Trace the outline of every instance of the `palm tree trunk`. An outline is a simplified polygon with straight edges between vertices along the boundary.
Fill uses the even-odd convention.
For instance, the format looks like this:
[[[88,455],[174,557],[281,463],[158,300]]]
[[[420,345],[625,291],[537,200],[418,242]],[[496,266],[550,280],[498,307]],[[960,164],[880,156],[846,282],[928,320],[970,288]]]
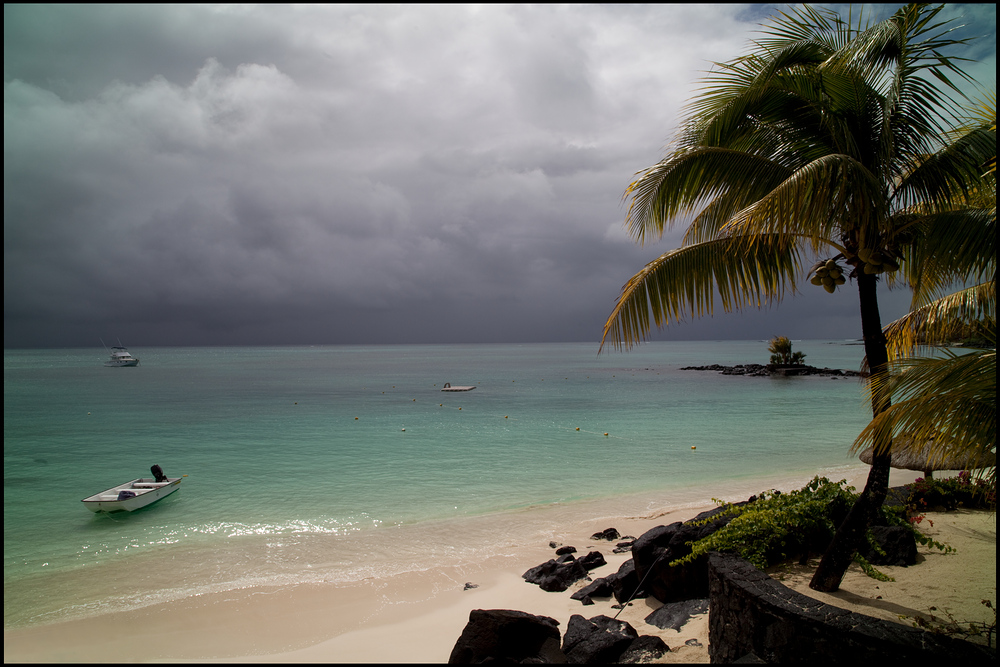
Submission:
[[[882,450],[876,445],[869,475],[864,489],[835,535],[833,540],[822,558],[809,586],[815,590],[828,592],[837,591],[847,569],[853,560],[854,555],[865,539],[866,531],[883,503],[887,494],[891,455],[891,439]],[[877,281],[875,276],[858,271],[858,284],[864,345],[870,371],[870,379],[887,372],[888,358],[886,341],[882,329],[877,299]],[[891,397],[884,383],[873,384],[872,399],[873,417],[889,407]]]

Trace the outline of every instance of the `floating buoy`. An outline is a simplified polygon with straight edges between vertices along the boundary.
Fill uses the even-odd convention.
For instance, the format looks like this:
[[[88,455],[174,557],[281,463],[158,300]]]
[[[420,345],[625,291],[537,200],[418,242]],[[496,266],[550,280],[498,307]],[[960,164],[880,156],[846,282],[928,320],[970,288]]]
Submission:
[[[91,415],[91,412],[87,411],[89,412],[86,414]]]
[[[401,431],[405,432],[406,429],[404,428],[402,428]]]
[[[458,410],[462,410],[461,406],[460,408],[459,406]]]
[[[607,432],[605,432],[604,435],[607,436],[610,434]]]
[[[694,450],[696,449],[696,446],[691,446],[691,449]]]
[[[576,431],[580,431],[580,427],[576,427]]]
[[[509,416],[505,415],[505,419],[509,418],[507,417]]]
[[[417,399],[413,399],[413,402],[417,401],[415,400]]]
[[[296,405],[297,405],[297,402],[293,403]]]

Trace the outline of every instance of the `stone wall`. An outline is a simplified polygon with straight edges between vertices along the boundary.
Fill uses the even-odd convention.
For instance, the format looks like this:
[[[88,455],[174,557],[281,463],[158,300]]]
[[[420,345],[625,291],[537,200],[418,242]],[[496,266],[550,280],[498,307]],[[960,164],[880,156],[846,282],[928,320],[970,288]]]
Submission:
[[[725,663],[756,658],[765,662],[853,662],[894,664],[908,660],[940,660],[942,664],[995,663],[996,651],[969,642],[866,616],[828,605],[789,589],[738,556],[713,553],[709,559],[709,653],[712,663]]]

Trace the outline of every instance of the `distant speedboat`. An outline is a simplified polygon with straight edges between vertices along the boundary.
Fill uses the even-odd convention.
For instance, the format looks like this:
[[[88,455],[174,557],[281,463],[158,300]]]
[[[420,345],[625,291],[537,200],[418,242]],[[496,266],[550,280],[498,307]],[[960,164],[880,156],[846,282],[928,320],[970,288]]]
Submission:
[[[131,355],[125,347],[119,346],[110,348],[110,359],[103,364],[108,367],[126,367],[137,366],[139,363],[139,359]]]
[[[441,391],[450,392],[457,392],[470,391],[476,388],[476,386],[453,386],[447,381]]]
[[[82,500],[85,506],[93,512],[106,512],[133,511],[149,505],[178,490],[182,478],[167,478],[158,465],[153,465],[151,468],[154,478],[139,478],[113,487]]]

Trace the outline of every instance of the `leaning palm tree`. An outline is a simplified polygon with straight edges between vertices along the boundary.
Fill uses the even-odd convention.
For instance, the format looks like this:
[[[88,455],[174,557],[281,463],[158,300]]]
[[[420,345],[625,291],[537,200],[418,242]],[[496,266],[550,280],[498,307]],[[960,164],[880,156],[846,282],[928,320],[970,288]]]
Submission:
[[[911,312],[885,327],[891,361],[886,390],[894,395],[894,404],[873,419],[854,442],[856,451],[891,436],[895,452],[924,457],[929,470],[946,460],[959,461],[995,482],[996,402],[996,184],[995,153],[987,162],[980,185],[963,195],[958,192],[945,210],[927,211],[921,217],[923,230],[911,248],[908,280],[915,292]],[[963,131],[988,124],[995,132],[996,100],[994,92],[975,105]],[[946,346],[960,339],[970,340],[971,353],[928,355],[930,346]],[[952,217],[957,210],[964,218],[962,226],[967,233],[959,237],[951,233]],[[962,283],[969,285],[953,293],[941,295],[949,284]]]
[[[951,125],[958,88],[949,77],[965,76],[946,50],[963,42],[949,37],[947,23],[936,20],[941,8],[910,5],[871,27],[845,20],[834,12],[805,6],[776,17],[749,54],[719,67],[690,105],[678,136],[666,158],[638,175],[624,196],[632,197],[625,224],[637,242],[660,236],[680,219],[691,220],[681,247],[657,257],[626,283],[604,329],[602,343],[627,348],[645,339],[653,323],[661,327],[689,316],[712,314],[716,298],[726,312],[773,303],[796,289],[796,279],[807,271],[828,292],[852,279],[857,284],[866,357],[874,378],[886,375],[888,356],[877,299],[877,281],[897,282],[897,270],[907,261],[906,248],[921,234],[920,205],[943,207],[981,175],[985,154],[995,150],[995,133],[980,127],[947,144],[942,139]],[[878,443],[867,485],[824,556],[810,585],[820,590],[836,590],[887,490],[891,443],[884,437]],[[872,393],[873,416],[885,411],[891,402],[885,384]]]

